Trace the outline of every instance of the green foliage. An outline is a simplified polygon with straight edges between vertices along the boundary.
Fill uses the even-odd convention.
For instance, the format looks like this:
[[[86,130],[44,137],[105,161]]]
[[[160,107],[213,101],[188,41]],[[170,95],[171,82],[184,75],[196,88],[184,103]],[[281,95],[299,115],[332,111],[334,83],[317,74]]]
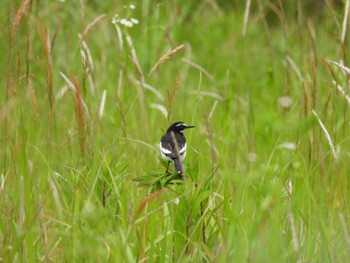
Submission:
[[[348,34],[349,19],[342,1],[293,1],[139,1],[135,2],[87,1],[4,1],[1,10],[0,50],[2,55],[0,62],[0,101],[0,261],[9,262],[53,261],[58,262],[287,262],[346,262],[350,255],[349,239],[350,211],[349,121]],[[158,142],[168,125],[175,121],[183,121],[197,127],[187,132],[188,148],[185,163],[185,176],[181,176],[159,158]]]

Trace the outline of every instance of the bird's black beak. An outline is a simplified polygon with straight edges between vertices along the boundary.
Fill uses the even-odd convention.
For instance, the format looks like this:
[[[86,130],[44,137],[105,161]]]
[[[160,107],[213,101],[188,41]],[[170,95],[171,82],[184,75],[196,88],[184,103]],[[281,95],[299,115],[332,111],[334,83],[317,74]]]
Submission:
[[[196,126],[187,126],[186,129],[190,128],[194,128]]]

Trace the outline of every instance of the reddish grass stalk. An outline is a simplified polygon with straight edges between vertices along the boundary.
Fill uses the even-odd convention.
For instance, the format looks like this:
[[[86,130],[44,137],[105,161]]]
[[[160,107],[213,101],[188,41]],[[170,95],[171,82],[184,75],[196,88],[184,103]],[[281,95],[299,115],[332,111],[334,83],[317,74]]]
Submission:
[[[117,91],[115,93],[118,109],[121,119],[122,123],[121,122],[121,126],[123,133],[124,137],[126,137],[126,128],[125,115],[123,110],[122,103]]]
[[[188,254],[188,248],[190,236],[189,235],[189,231],[191,218],[190,217],[190,213],[187,213],[186,222],[186,236],[185,249],[184,249],[186,254]]]
[[[33,107],[35,117],[36,116],[38,116],[38,105],[37,103],[35,91],[33,87],[31,79],[28,79],[29,88],[31,96],[32,105]]]
[[[172,104],[175,98],[176,94],[179,89],[180,85],[180,81],[178,75],[177,77],[171,93],[168,90],[167,103],[167,108],[168,116],[168,120],[170,120]]]
[[[26,33],[26,72],[25,74],[27,81],[29,77],[29,65],[30,65],[29,61],[30,45],[30,37],[28,31]]]
[[[85,128],[84,121],[83,110],[82,101],[80,93],[79,83],[75,77],[72,78],[74,85],[76,91],[75,94],[76,101],[75,99],[76,107],[76,113],[78,126],[79,140],[82,156],[84,156],[85,151],[85,147],[84,140],[85,142],[84,126]]]
[[[30,1],[31,0],[23,0],[17,12],[14,20],[12,24],[11,34],[10,35],[9,46],[7,63],[8,67],[7,78],[6,95],[6,99],[5,103],[7,103],[10,95],[12,93],[11,89],[12,85],[10,84],[14,81],[12,81],[12,77],[10,65],[12,65],[12,50],[14,42],[15,35],[22,16],[24,14],[26,7]],[[7,149],[7,137],[8,131],[7,118],[7,114],[5,114],[4,121],[4,129],[3,136],[4,138],[3,149]],[[6,162],[7,162],[6,158],[7,154],[4,154],[4,168],[3,173],[6,174]]]
[[[20,7],[17,12],[14,20],[12,24],[11,39],[11,43],[10,41],[11,49],[13,44],[15,33],[16,35],[17,28],[20,22],[21,18],[24,13],[26,9],[26,6],[32,1],[28,0],[23,0],[21,3]]]
[[[155,198],[159,196],[162,192],[162,189],[159,190],[153,193],[144,200],[141,203],[138,208],[136,212],[136,214],[134,218],[134,223],[138,217],[143,210],[147,204]]]
[[[162,56],[160,57],[154,66],[153,66],[148,75],[148,77],[159,68],[159,66],[172,56],[175,53],[181,50],[184,46],[183,43],[182,45],[175,47],[175,48],[168,51]]]
[[[52,58],[51,49],[50,38],[47,32],[47,30],[43,25],[41,21],[40,21],[39,25],[40,25],[39,29],[42,40],[44,45],[45,55],[47,63],[48,68],[47,69],[47,88],[48,96],[51,112],[53,111],[54,96],[53,95],[53,75]]]

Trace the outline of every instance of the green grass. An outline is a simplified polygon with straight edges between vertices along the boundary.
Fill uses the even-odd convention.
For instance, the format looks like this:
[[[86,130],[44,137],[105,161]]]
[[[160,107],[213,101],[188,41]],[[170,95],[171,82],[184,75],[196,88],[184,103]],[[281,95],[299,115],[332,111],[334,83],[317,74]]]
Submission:
[[[172,262],[346,262],[350,255],[350,195],[348,75],[345,70],[333,63],[341,61],[348,67],[347,49],[349,37],[344,28],[345,3],[337,7],[335,0],[317,10],[297,0],[295,4],[279,4],[284,1],[252,1],[245,25],[244,18],[246,3],[218,1],[135,1],[136,9],[130,9],[129,2],[112,4],[107,1],[4,1],[1,13],[0,48],[1,52],[0,127],[0,261],[7,262]],[[166,176],[164,164],[159,160],[158,143],[165,130],[173,121],[183,121],[197,127],[186,132],[189,147],[185,163],[187,180]],[[119,33],[112,21],[116,13],[122,18],[135,18],[140,22],[130,28],[117,23]],[[291,101],[284,105],[280,99],[285,96]]]

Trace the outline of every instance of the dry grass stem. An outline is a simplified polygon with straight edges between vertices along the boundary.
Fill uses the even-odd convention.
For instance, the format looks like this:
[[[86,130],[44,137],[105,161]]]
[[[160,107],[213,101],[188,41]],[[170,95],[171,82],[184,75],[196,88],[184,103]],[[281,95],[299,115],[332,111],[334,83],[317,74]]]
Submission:
[[[299,69],[296,65],[292,58],[288,55],[286,57],[287,64],[288,62],[292,67],[298,77],[301,82],[303,82],[304,78],[303,78],[301,73]]]
[[[297,236],[297,233],[295,225],[294,215],[292,211],[290,211],[288,215],[289,215],[289,219],[291,230],[292,235],[292,239],[293,247],[295,252],[298,253],[299,249],[299,244]]]
[[[144,75],[143,73],[139,62],[137,56],[132,39],[129,35],[126,35],[126,39],[128,44],[130,48],[131,56],[132,61],[134,65],[142,80],[143,83],[144,81]]]
[[[155,88],[148,84],[144,82],[139,81],[135,79],[133,79],[133,81],[135,84],[141,88],[144,88],[150,91],[154,94],[162,101],[164,101],[164,98],[162,94]]]
[[[344,237],[348,250],[349,255],[350,257],[350,237],[349,232],[347,228],[348,226],[346,222],[345,223],[344,215],[341,213],[339,213],[339,217],[341,224],[341,225],[343,229]]]
[[[97,17],[90,23],[86,26],[83,32],[80,36],[80,40],[83,41],[84,41],[85,38],[87,34],[93,26],[94,26],[101,20],[106,17],[106,14],[103,14]]]
[[[334,62],[336,61],[329,60],[327,61],[335,65],[339,68],[343,70],[346,74],[350,74],[350,68],[347,67],[340,63]]]
[[[122,32],[120,28],[116,23],[115,26],[117,33],[119,43],[120,51],[123,52],[124,46],[123,36]]]
[[[95,72],[94,71],[94,65],[91,53],[89,48],[86,42],[87,41],[82,41],[82,43],[83,49],[86,55],[87,59],[90,72],[91,73]]]
[[[155,71],[156,71],[159,66],[165,61],[170,58],[170,56],[176,53],[181,50],[184,46],[183,44],[179,46],[166,52],[163,56],[160,57],[154,66],[153,66],[148,75],[148,77]]]
[[[102,119],[104,111],[106,98],[107,92],[108,91],[104,90],[102,96],[100,104],[99,111],[98,115],[100,120]]]
[[[348,20],[349,10],[350,4],[350,0],[346,0],[346,4],[345,6],[343,22],[342,26],[341,41],[343,45],[345,44],[345,40],[347,28]]]
[[[183,58],[182,61],[186,64],[196,69],[201,72],[215,85],[217,84],[215,80],[212,75],[208,73],[210,72],[208,72],[202,67],[197,64],[193,63],[193,62],[186,58]]]
[[[218,101],[219,100],[216,100],[213,105],[209,114],[209,119],[212,120],[212,117],[217,105]]]
[[[120,97],[121,94],[123,81],[124,70],[122,69],[120,69],[119,72],[118,84],[117,89],[117,93]]]
[[[151,103],[150,106],[152,108],[159,110],[163,115],[167,120],[168,118],[168,112],[165,106],[161,105],[162,104]]]
[[[323,59],[326,64],[328,69],[329,69],[332,76],[336,83],[339,83],[338,77],[337,77],[336,73],[330,63],[331,63],[331,61],[325,58],[323,58]]]
[[[223,101],[224,101],[224,97],[217,93],[209,91],[205,91],[191,90],[190,93],[193,94],[197,94],[195,95],[210,97],[216,100]]]
[[[336,161],[338,160],[334,145],[331,139],[330,135],[327,130],[325,126],[321,120],[318,115],[315,111],[316,110],[312,110],[313,115],[315,116],[318,121],[319,124],[326,137],[327,141],[329,145],[333,156]]]
[[[333,84],[336,85],[336,86],[338,90],[344,97],[349,105],[350,105],[350,96],[346,94],[346,93],[342,87],[338,84],[337,85],[336,81],[333,81]]]
[[[68,88],[76,94],[77,92],[75,85],[72,83],[64,73],[60,72],[61,77],[63,78]],[[90,120],[90,116],[88,108],[84,101],[82,97],[80,95],[81,102],[84,109],[85,113]]]
[[[245,37],[246,33],[246,32],[248,21],[250,8],[251,0],[247,0],[246,3],[245,11],[244,16],[244,20],[242,32],[243,37]]]

